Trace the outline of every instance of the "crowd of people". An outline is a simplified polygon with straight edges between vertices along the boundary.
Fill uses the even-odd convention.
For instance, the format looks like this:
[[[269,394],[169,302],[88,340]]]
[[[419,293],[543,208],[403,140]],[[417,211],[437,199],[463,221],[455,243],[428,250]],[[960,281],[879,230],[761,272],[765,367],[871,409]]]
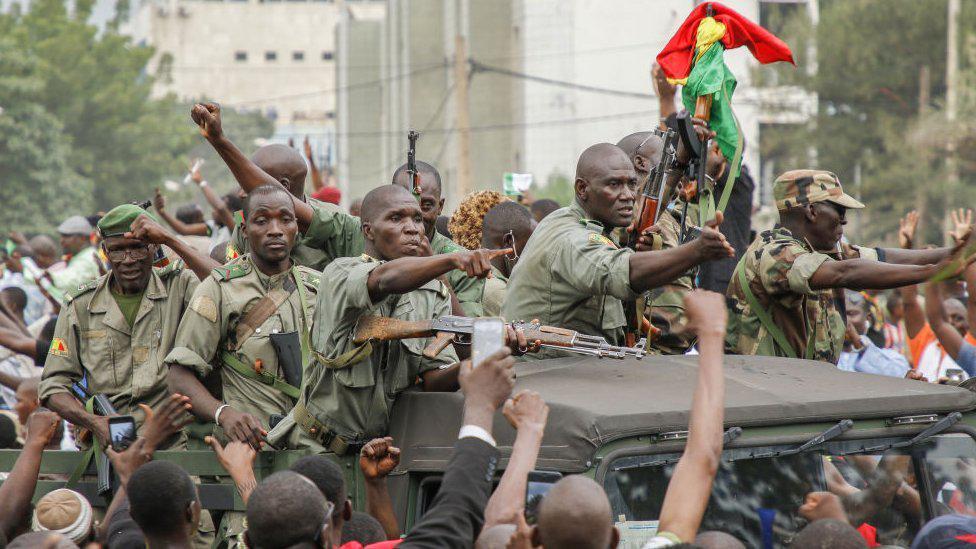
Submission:
[[[971,235],[972,210],[952,211],[954,245],[938,248],[916,246],[917,213],[909,212],[901,222],[898,249],[855,245],[842,237],[848,209],[864,208],[830,171],[791,170],[776,178],[773,191],[780,218],[775,228],[751,235],[752,181],[746,168],[734,179],[718,146],[707,149],[707,180],[733,185],[729,206],[712,219],[693,219],[693,203],[677,199],[627,247],[642,184],[665,152],[661,132],[640,132],[584,149],[578,160],[572,204],[512,197],[488,189],[465,197],[448,217],[440,173],[428,162],[399,166],[389,181],[342,208],[330,175],[317,168],[306,141],[303,153],[285,144],[266,145],[247,158],[226,135],[216,103],[194,105],[190,116],[240,185],[239,191],[219,196],[194,167],[191,173],[213,215],[192,204],[171,212],[161,191],[147,204],[122,204],[98,215],[69,217],[58,226],[60,245],[47,235],[9,234],[0,286],[0,399],[0,447],[22,449],[0,489],[0,541],[12,547],[69,547],[94,542],[109,547],[247,546],[252,547],[615,547],[620,540],[603,487],[583,476],[567,476],[552,486],[531,526],[524,519],[524,494],[546,430],[548,409],[542,395],[515,389],[514,363],[564,355],[526,337],[522,320],[602,338],[609,345],[632,348],[628,310],[643,302],[639,320],[649,354],[698,354],[700,369],[690,411],[688,442],[666,490],[655,537],[644,546],[738,547],[742,542],[723,532],[699,530],[723,449],[724,353],[813,359],[847,371],[957,385],[976,373],[975,270],[961,254]],[[464,395],[462,427],[436,499],[425,515],[404,535],[385,481],[399,464],[399,443],[388,436],[393,403],[406,390],[459,391]],[[437,354],[425,352],[430,338],[381,339],[356,337],[363,317],[424,321],[450,316],[507,318],[505,348],[472,364],[469,345],[455,338]],[[94,509],[85,496],[65,488],[32,502],[43,452],[49,448],[107,454],[120,481],[107,509]],[[152,460],[154,451],[192,448],[206,443],[235,483],[247,512],[223,512],[217,522],[201,505],[194,479],[173,462]],[[815,492],[797,510],[810,524],[794,537],[793,547],[866,547],[868,542],[834,492]],[[976,523],[955,515],[932,520],[916,537],[914,547],[935,547]],[[500,454],[492,435],[493,417],[499,408],[518,434],[495,491],[491,489]],[[258,481],[253,467],[259,451],[307,450],[291,468]],[[352,509],[341,464],[358,468],[367,488],[365,509]],[[111,443],[109,416],[132,416],[137,434],[123,447]],[[674,88],[658,79],[662,131],[675,126]],[[668,175],[685,179],[692,152],[680,142]],[[698,120],[694,129],[703,141],[712,135]],[[309,170],[315,194],[306,195]],[[112,411],[94,409],[106,400]]]

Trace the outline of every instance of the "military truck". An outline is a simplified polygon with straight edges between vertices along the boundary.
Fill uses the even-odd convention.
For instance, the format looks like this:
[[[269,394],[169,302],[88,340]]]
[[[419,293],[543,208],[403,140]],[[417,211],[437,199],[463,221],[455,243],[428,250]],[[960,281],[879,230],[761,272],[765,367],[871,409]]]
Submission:
[[[908,546],[923,522],[949,512],[976,514],[976,394],[964,388],[840,371],[826,363],[756,356],[726,356],[725,450],[702,527],[730,532],[751,547],[785,547],[806,523],[797,512],[808,492],[832,491],[841,495],[853,523],[883,544]],[[685,443],[691,398],[698,371],[696,356],[611,360],[577,356],[517,364],[517,388],[539,391],[551,408],[537,468],[554,476],[577,474],[589,476],[605,487],[624,548],[637,548],[655,532],[665,490]],[[405,532],[430,508],[461,425],[461,394],[416,392],[402,394],[394,409],[391,433],[402,450],[401,466],[388,479],[396,510]],[[192,474],[203,477],[199,490],[204,506],[215,511],[243,508],[222,468],[208,450],[173,453],[157,452],[156,459],[174,460]],[[302,454],[295,452],[261,452],[257,466],[259,478],[286,467]],[[78,453],[48,452],[41,473],[69,473],[79,462]],[[364,491],[355,458],[342,459],[356,508],[364,507]],[[509,453],[516,434],[499,412],[493,431],[504,456]],[[97,501],[95,481],[86,477],[75,487]],[[10,471],[16,452],[0,452],[0,470]],[[41,481],[37,495],[63,485],[64,481]]]

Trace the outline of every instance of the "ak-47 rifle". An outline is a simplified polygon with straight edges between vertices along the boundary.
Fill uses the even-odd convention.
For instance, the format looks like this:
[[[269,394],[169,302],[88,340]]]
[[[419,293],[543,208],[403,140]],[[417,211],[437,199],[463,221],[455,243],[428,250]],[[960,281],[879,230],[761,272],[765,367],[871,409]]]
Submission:
[[[655,135],[662,137],[664,141],[660,160],[657,165],[651,168],[637,204],[635,215],[637,222],[629,237],[629,247],[636,250],[637,241],[643,232],[651,226],[656,224],[661,214],[666,208],[670,193],[666,192],[665,177],[666,172],[675,161],[677,135],[671,128],[664,131],[654,129]]]
[[[459,316],[444,316],[436,319],[424,321],[408,321],[386,317],[371,316],[360,319],[352,342],[360,344],[370,341],[387,341],[435,336],[433,341],[424,349],[423,354],[429,358],[435,357],[452,342],[469,342],[473,331],[473,319]],[[572,330],[519,321],[511,323],[514,328],[523,330],[527,340],[531,342],[540,341],[541,347],[556,349],[567,352],[620,359],[628,357],[641,358],[646,354],[643,342],[633,347],[612,346],[602,337],[582,334]]]
[[[419,199],[421,192],[421,188],[419,174],[416,163],[416,144],[420,136],[419,132],[413,130],[409,130],[408,136],[407,171],[411,178],[412,190],[413,194]]]
[[[678,135],[691,157],[686,174],[688,182],[683,188],[679,196],[685,203],[681,218],[681,225],[680,242],[684,244],[689,238],[687,223],[687,214],[691,203],[699,197],[709,184],[706,174],[707,157],[710,140],[700,141],[696,132],[691,118],[686,111],[677,116]],[[696,234],[692,237],[697,238],[697,230]],[[699,100],[706,99],[711,100],[703,97]]]
[[[92,401],[92,412],[96,415],[104,417],[110,417],[119,415],[107,396],[101,393],[92,393],[78,382],[71,387],[75,390],[71,393],[85,405],[87,399]],[[99,495],[105,495],[112,492],[112,465],[107,455],[103,452],[96,453],[97,491]],[[92,448],[101,443],[90,431]]]

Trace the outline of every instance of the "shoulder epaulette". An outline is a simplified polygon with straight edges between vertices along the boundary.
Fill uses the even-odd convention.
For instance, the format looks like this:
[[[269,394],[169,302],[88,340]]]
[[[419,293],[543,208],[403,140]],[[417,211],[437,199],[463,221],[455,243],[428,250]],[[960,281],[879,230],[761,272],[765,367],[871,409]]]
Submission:
[[[218,281],[228,281],[245,275],[250,271],[248,264],[245,262],[233,262],[213,269],[212,274]]]
[[[161,268],[157,269],[157,275],[161,278],[165,278],[173,274],[177,274],[181,272],[185,267],[185,263],[181,260],[177,260],[171,262],[167,265]]]
[[[84,294],[93,290],[97,287],[101,279],[101,277],[89,281],[65,293],[66,302],[69,302]]]

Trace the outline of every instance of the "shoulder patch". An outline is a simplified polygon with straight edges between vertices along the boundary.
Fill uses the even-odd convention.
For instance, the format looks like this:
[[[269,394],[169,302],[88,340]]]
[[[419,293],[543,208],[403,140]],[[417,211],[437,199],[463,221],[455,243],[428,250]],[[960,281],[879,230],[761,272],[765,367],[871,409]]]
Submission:
[[[48,354],[61,357],[68,357],[68,350],[67,346],[62,338],[54,338],[51,343]]]
[[[197,313],[202,317],[214,324],[217,320],[217,307],[214,301],[210,296],[204,295],[198,295],[193,298],[190,304],[189,308]]]
[[[601,234],[597,233],[590,233],[588,237],[588,241],[592,243],[604,244],[616,250],[618,247],[612,240],[605,236]]]
[[[164,267],[157,269],[157,275],[164,278],[173,274],[177,274],[181,272],[185,267],[185,263],[181,260],[177,260],[170,263]]]
[[[246,275],[249,271],[249,268],[247,264],[242,262],[236,262],[213,269],[212,273],[215,278],[220,281],[226,281]]]
[[[72,301],[83,294],[93,290],[98,286],[101,277],[89,281],[67,292],[65,297],[68,302]]]
[[[229,242],[225,248],[225,261],[229,262],[240,257],[240,253],[233,244],[230,243]]]

